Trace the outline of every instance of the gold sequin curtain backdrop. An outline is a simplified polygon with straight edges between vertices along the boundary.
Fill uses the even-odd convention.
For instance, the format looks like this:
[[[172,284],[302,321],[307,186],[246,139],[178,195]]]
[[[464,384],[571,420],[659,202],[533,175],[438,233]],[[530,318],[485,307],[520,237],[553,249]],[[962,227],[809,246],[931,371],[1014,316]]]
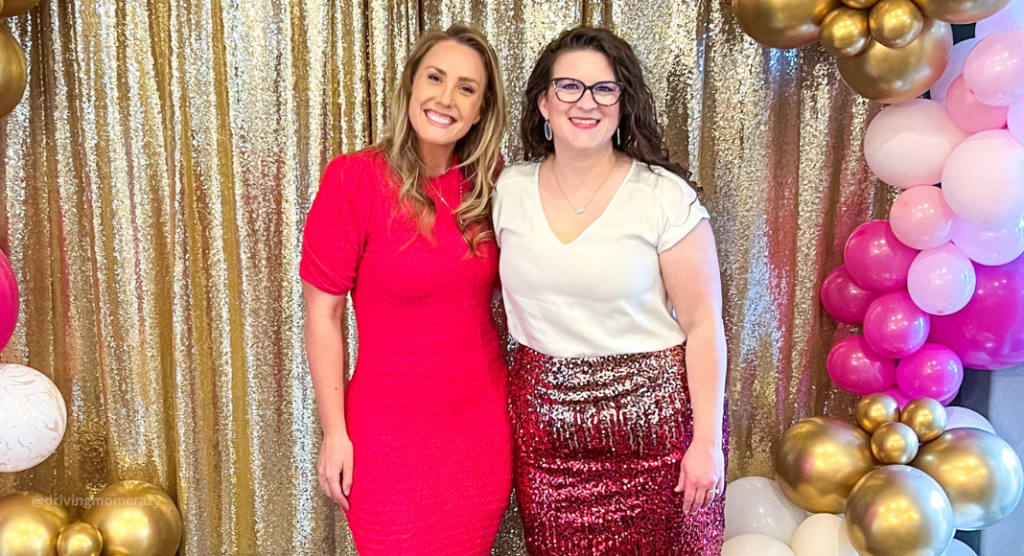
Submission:
[[[30,471],[0,476],[0,493],[23,489],[83,499],[118,479],[143,479],[165,488],[177,502],[185,523],[181,555],[355,555],[342,515],[319,491],[315,475],[317,416],[302,347],[300,282],[297,275],[302,224],[325,164],[336,153],[361,148],[378,135],[406,51],[419,30],[469,20],[491,37],[505,69],[514,125],[518,122],[520,93],[539,49],[564,28],[581,23],[610,26],[633,44],[644,64],[674,156],[695,171],[718,238],[725,286],[733,434],[730,476],[771,475],[772,445],[797,418],[823,412],[847,417],[853,399],[834,390],[824,369],[825,354],[839,330],[820,310],[815,286],[839,262],[843,239],[860,221],[884,215],[893,193],[870,178],[859,153],[866,123],[878,106],[864,102],[842,84],[831,59],[816,48],[788,52],[763,49],[740,32],[727,2],[650,0],[555,2],[531,0],[304,0],[253,2],[210,0],[45,0],[27,15],[7,21],[27,52],[30,82],[24,102],[0,124],[0,247],[10,255],[23,294],[20,323],[2,360],[30,365],[51,377],[66,396],[69,428],[57,454]],[[510,514],[494,550],[495,555],[525,555],[515,514]],[[519,143],[510,133],[506,151],[515,159]]]

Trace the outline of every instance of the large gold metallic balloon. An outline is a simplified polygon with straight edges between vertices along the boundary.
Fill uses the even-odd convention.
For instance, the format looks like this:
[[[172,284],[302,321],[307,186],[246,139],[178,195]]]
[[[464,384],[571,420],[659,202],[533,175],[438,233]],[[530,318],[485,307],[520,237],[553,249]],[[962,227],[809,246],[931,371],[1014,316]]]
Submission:
[[[848,536],[855,549],[863,556],[942,556],[954,535],[953,514],[950,503],[942,489],[932,478],[917,469],[900,464],[880,468],[866,475],[850,495],[845,517]]]
[[[775,466],[777,482],[790,500],[805,510],[816,513],[840,513],[844,511],[849,493],[860,479],[877,465],[872,455],[869,436],[857,427],[843,421],[828,417],[815,417],[797,423],[785,433],[779,445],[775,460]]]
[[[754,39],[763,44],[775,48],[785,49],[802,47],[813,43],[818,40],[820,25],[828,13],[839,4],[839,0],[733,0],[733,8],[741,28]]]
[[[919,447],[919,441],[915,432],[909,427],[901,423],[886,423],[873,433],[871,440],[872,453],[879,462],[889,465],[905,465],[910,463],[918,453]]]
[[[920,10],[912,0],[881,0],[871,9],[869,17],[869,25],[872,37],[881,44],[890,48],[903,48],[918,38],[923,28],[924,18]]]
[[[86,514],[83,520],[98,529],[103,539],[103,556],[129,555],[134,556],[172,556],[176,553],[181,537],[180,515],[172,500],[159,488],[143,481],[122,481],[104,489],[94,497],[92,506]]]
[[[61,533],[57,542],[57,552],[59,556],[100,556],[102,548],[102,539],[98,530],[93,526],[83,522],[76,522],[66,527]]]
[[[20,101],[24,93],[27,82],[26,66],[24,53],[17,41],[6,26],[0,23],[0,118],[9,114]]]
[[[879,0],[841,0],[845,5],[851,8],[861,10],[865,10],[869,9],[875,5]]]
[[[947,431],[938,438],[922,446],[912,465],[926,473],[938,482],[951,500],[956,529],[973,530],[988,527],[1007,516],[1017,505],[1024,490],[1024,471],[1019,457],[1007,443],[997,436],[987,431],[970,428],[957,428]]]
[[[1012,0],[915,0],[925,16],[929,18],[956,24],[964,24],[973,23],[988,18],[1009,4]]]
[[[867,45],[870,39],[870,32],[867,11],[840,6],[828,14],[822,23],[819,40],[824,48],[830,53],[837,57],[852,56],[861,52]]]
[[[61,507],[49,504],[45,496],[31,492],[16,492],[0,498],[0,556],[56,556],[56,543],[61,530],[69,523],[69,516]]]
[[[2,3],[2,9],[0,9],[0,17],[10,17],[23,14],[27,12],[32,8],[39,3],[39,0],[4,0]]]
[[[861,398],[856,407],[856,417],[858,425],[869,434],[873,434],[882,424],[899,421],[900,410],[897,400],[888,394],[876,393]]]
[[[843,78],[855,91],[866,98],[887,103],[901,102],[918,97],[928,90],[941,76],[947,65],[952,44],[952,30],[949,24],[939,21],[926,19],[920,36],[908,46],[898,49],[888,48],[874,40],[870,41],[864,51],[855,56],[838,59],[838,67]]]
[[[914,430],[922,444],[938,438],[944,432],[947,421],[947,412],[940,402],[930,398],[918,398],[908,403],[901,412],[900,421]]]

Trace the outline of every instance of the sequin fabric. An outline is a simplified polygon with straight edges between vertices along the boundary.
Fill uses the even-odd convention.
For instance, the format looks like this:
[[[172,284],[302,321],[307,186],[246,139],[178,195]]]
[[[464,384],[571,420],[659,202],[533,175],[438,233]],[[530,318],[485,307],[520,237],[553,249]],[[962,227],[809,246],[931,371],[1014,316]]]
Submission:
[[[510,406],[513,415],[515,486],[525,529],[527,549],[531,556],[621,556],[625,555],[690,556],[720,556],[724,526],[724,496],[717,498],[708,508],[687,516],[683,512],[683,493],[674,492],[684,451],[692,441],[693,423],[685,367],[685,347],[679,346],[658,352],[583,358],[555,358],[518,344],[514,350],[510,384]],[[728,446],[728,418],[723,426],[724,446]]]

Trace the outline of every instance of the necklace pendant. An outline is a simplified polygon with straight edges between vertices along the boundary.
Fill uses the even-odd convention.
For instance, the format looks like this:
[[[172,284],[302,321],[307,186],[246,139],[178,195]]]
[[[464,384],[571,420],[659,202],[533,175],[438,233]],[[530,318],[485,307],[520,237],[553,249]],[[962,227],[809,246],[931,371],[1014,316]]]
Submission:
[[[576,209],[576,214],[583,214],[585,210],[585,208],[580,208]]]

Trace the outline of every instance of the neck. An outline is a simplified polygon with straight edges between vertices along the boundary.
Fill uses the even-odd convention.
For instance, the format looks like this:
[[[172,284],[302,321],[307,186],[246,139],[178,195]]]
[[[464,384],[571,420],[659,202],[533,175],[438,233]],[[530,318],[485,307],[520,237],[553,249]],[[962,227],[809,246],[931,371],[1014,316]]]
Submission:
[[[592,176],[596,174],[607,173],[616,162],[616,153],[610,142],[605,145],[595,149],[584,151],[575,150],[564,146],[555,145],[556,153],[552,162],[552,170],[556,172],[559,181],[569,189],[575,190],[592,181]]]
[[[418,153],[426,169],[428,178],[438,176],[447,172],[450,167],[454,151],[455,145],[437,145],[418,143]]]

